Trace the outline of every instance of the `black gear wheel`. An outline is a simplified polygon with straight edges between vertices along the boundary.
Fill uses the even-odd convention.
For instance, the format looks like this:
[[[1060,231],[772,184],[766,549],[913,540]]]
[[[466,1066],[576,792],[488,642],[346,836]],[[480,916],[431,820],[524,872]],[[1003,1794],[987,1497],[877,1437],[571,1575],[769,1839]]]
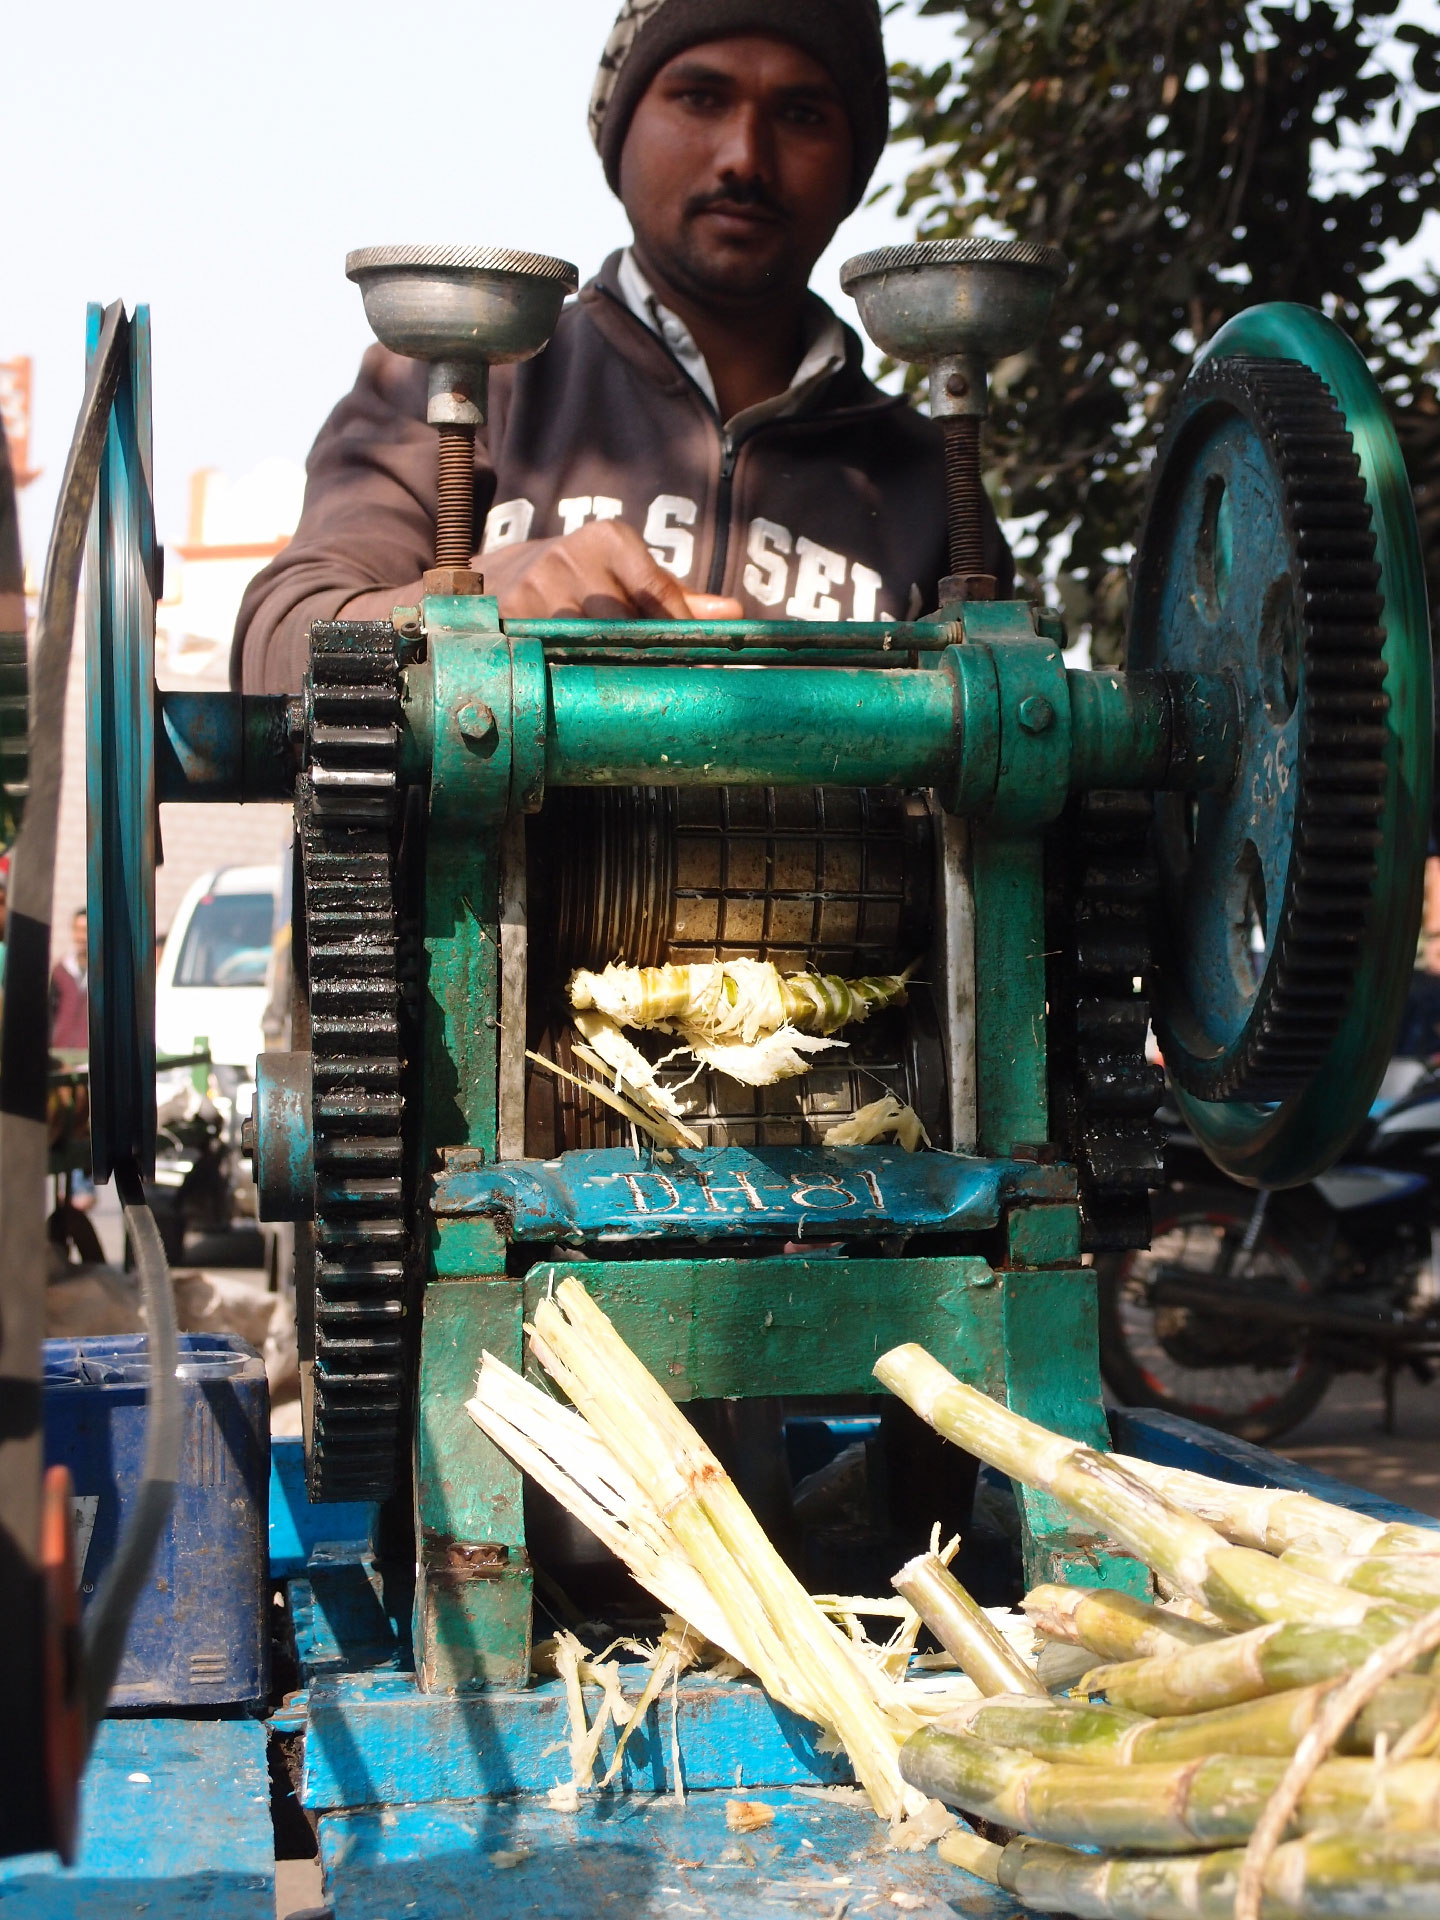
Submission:
[[[1239,357],[1209,360],[1187,381],[1159,454],[1137,563],[1128,665],[1232,672],[1242,706],[1242,769],[1229,795],[1164,796],[1157,806],[1157,841],[1166,893],[1157,931],[1156,1026],[1168,1068],[1186,1092],[1209,1101],[1277,1101],[1310,1082],[1343,1019],[1362,945],[1376,872],[1384,794],[1385,715],[1382,608],[1370,505],[1346,420],[1325,382],[1300,362]],[[1282,543],[1287,561],[1243,626],[1225,627],[1205,521],[1227,484],[1216,449],[1230,431],[1253,434],[1269,467],[1269,526],[1264,505],[1234,535],[1234,579],[1249,565],[1254,583],[1263,542]],[[1215,990],[1233,992],[1216,965],[1206,980],[1186,908],[1207,894],[1208,881],[1191,886],[1192,867],[1245,835],[1260,884],[1228,855],[1211,878],[1252,889],[1239,912],[1264,934],[1259,981],[1243,981],[1224,1023],[1214,1015]],[[1282,799],[1294,781],[1293,824],[1281,886],[1265,887],[1265,862],[1280,879]],[[1261,749],[1271,757],[1263,771],[1243,759]]]
[[[312,1499],[382,1499],[394,1488],[407,1426],[407,1308],[409,1236],[403,1199],[403,1050],[398,955],[397,889],[399,686],[396,634],[387,623],[317,623],[311,630],[310,667],[305,683],[305,767],[296,784],[297,835],[303,886],[303,955],[312,1060],[316,1215],[311,1243],[310,1312],[313,1364],[309,1409],[309,1480]]]
[[[1078,1170],[1083,1250],[1095,1252],[1143,1248],[1150,1243],[1150,1191],[1163,1182],[1163,1135],[1152,1123],[1163,1092],[1163,1073],[1145,1058],[1149,1005],[1144,984],[1150,969],[1149,926],[1158,883],[1150,842],[1151,806],[1148,796],[1131,792],[1092,792],[1073,799],[1046,841],[1047,1055],[1051,1132]]]

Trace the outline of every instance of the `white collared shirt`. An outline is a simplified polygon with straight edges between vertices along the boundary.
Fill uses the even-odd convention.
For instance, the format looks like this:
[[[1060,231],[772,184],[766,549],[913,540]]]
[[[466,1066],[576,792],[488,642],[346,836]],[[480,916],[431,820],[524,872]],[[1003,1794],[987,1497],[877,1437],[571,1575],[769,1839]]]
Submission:
[[[662,340],[675,359],[719,412],[717,395],[711,373],[690,330],[678,316],[662,305],[636,260],[630,247],[621,254],[618,271],[619,287],[630,310]],[[822,304],[824,319],[818,326],[785,392],[746,409],[726,423],[727,432],[796,411],[819,385],[840,370],[845,361],[845,342],[840,320]]]

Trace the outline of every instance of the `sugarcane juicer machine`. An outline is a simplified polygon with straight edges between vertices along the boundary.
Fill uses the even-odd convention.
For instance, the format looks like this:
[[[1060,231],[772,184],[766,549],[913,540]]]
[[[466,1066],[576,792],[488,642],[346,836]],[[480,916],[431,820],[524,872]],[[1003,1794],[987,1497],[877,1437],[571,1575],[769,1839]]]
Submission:
[[[1048,247],[962,239],[894,248],[850,261],[843,279],[879,347],[925,369],[944,440],[952,569],[928,618],[847,622],[504,620],[475,570],[473,434],[485,419],[487,367],[541,351],[576,275],[564,262],[495,250],[372,248],[348,261],[380,340],[430,365],[429,416],[440,436],[437,556],[422,601],[385,623],[316,624],[301,697],[155,694],[145,326],[116,405],[92,541],[89,665],[94,1171],[153,1159],[153,876],[157,802],[293,799],[296,854],[293,1050],[260,1058],[252,1150],[264,1217],[293,1220],[311,1497],[378,1498],[414,1486],[416,1670],[434,1690],[525,1682],[533,1589],[521,1477],[463,1413],[482,1350],[521,1367],[527,1306],[573,1270],[677,1399],[720,1402],[865,1395],[877,1353],[911,1339],[1017,1409],[1103,1445],[1091,1251],[1144,1244],[1160,1167],[1152,1029],[1186,1117],[1217,1164],[1260,1188],[1304,1182],[1338,1155],[1374,1097],[1412,965],[1430,806],[1432,716],[1427,615],[1415,523],[1392,425],[1358,352],[1324,317],[1291,305],[1251,309],[1221,330],[1174,401],[1136,554],[1125,671],[1068,669],[1059,621],[1025,598],[997,599],[980,544],[979,437],[991,364],[1037,347],[1064,264]],[[563,992],[570,968],[735,957],[854,975],[917,965],[909,996],[800,1080],[756,1091],[700,1077],[689,1094],[701,1148],[653,1150],[571,1080]],[[1125,1578],[1044,1499],[1025,1498],[1031,1575]],[[917,1110],[932,1146],[825,1145],[829,1125],[888,1088]]]

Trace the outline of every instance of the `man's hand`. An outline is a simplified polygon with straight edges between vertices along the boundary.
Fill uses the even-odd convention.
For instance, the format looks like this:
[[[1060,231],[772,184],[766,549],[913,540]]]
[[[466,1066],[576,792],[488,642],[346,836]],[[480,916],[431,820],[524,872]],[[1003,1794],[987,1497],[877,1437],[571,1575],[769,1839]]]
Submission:
[[[742,619],[741,603],[728,597],[686,592],[674,576],[657,564],[636,529],[618,520],[593,522],[566,536],[522,543],[493,551],[480,561],[488,591],[497,596],[502,617],[533,619],[580,617],[596,619]]]

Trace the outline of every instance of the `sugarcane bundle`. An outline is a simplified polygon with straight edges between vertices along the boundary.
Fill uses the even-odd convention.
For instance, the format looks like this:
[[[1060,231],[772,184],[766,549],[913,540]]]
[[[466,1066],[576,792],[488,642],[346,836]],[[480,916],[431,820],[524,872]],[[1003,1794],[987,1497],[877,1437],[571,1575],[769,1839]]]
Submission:
[[[911,1738],[901,1756],[906,1780],[969,1815],[1021,1831],[1004,1852],[963,1833],[946,1837],[944,1855],[1004,1885],[1039,1909],[1108,1916],[1312,1914],[1440,1913],[1440,1680],[1430,1672],[1440,1640],[1440,1563],[1426,1529],[1359,1518],[1310,1496],[1273,1489],[1232,1489],[1194,1475],[1104,1456],[1021,1418],[959,1382],[919,1347],[901,1347],[881,1357],[875,1373],[940,1432],[1125,1546],[1202,1619],[1118,1593],[1045,1585],[1026,1596],[1025,1612],[1047,1645],[1097,1656],[1067,1699],[1039,1698],[1029,1690],[962,1703]],[[1072,1846],[1157,1856],[1196,1853],[1196,1862],[1099,1858],[1067,1852]]]
[[[1027,1420],[959,1381],[919,1345],[902,1345],[882,1355],[874,1374],[936,1429],[991,1466],[1060,1500],[1073,1514],[1109,1535],[1227,1623],[1242,1626],[1269,1621],[1358,1622],[1383,1602],[1293,1569],[1259,1548],[1232,1545],[1208,1523],[1169,1502],[1145,1482],[1096,1451]]]
[[[999,1747],[969,1734],[928,1727],[909,1738],[901,1754],[903,1777],[922,1792],[967,1813],[1059,1844],[1163,1852],[1203,1850],[1247,1841],[1286,1772],[1285,1758],[1221,1752],[1178,1762],[1117,1764],[1104,1768],[1049,1761],[1021,1749]],[[1378,1772],[1372,1759],[1339,1758],[1326,1761],[1312,1777],[1295,1812],[1296,1832],[1358,1826],[1381,1806],[1386,1832],[1430,1833],[1440,1820],[1440,1760],[1405,1760]]]
[[[1232,1920],[1244,1854],[1236,1848],[1189,1856],[1107,1858],[1021,1837],[1002,1847],[958,1830],[941,1838],[937,1849],[946,1860],[1003,1888],[1032,1910],[1073,1915],[1079,1920]],[[1264,1876],[1260,1920],[1291,1920],[1302,1913],[1316,1920],[1389,1920],[1413,1920],[1440,1910],[1440,1837],[1362,1833],[1310,1835],[1281,1845],[1269,1860]]]

